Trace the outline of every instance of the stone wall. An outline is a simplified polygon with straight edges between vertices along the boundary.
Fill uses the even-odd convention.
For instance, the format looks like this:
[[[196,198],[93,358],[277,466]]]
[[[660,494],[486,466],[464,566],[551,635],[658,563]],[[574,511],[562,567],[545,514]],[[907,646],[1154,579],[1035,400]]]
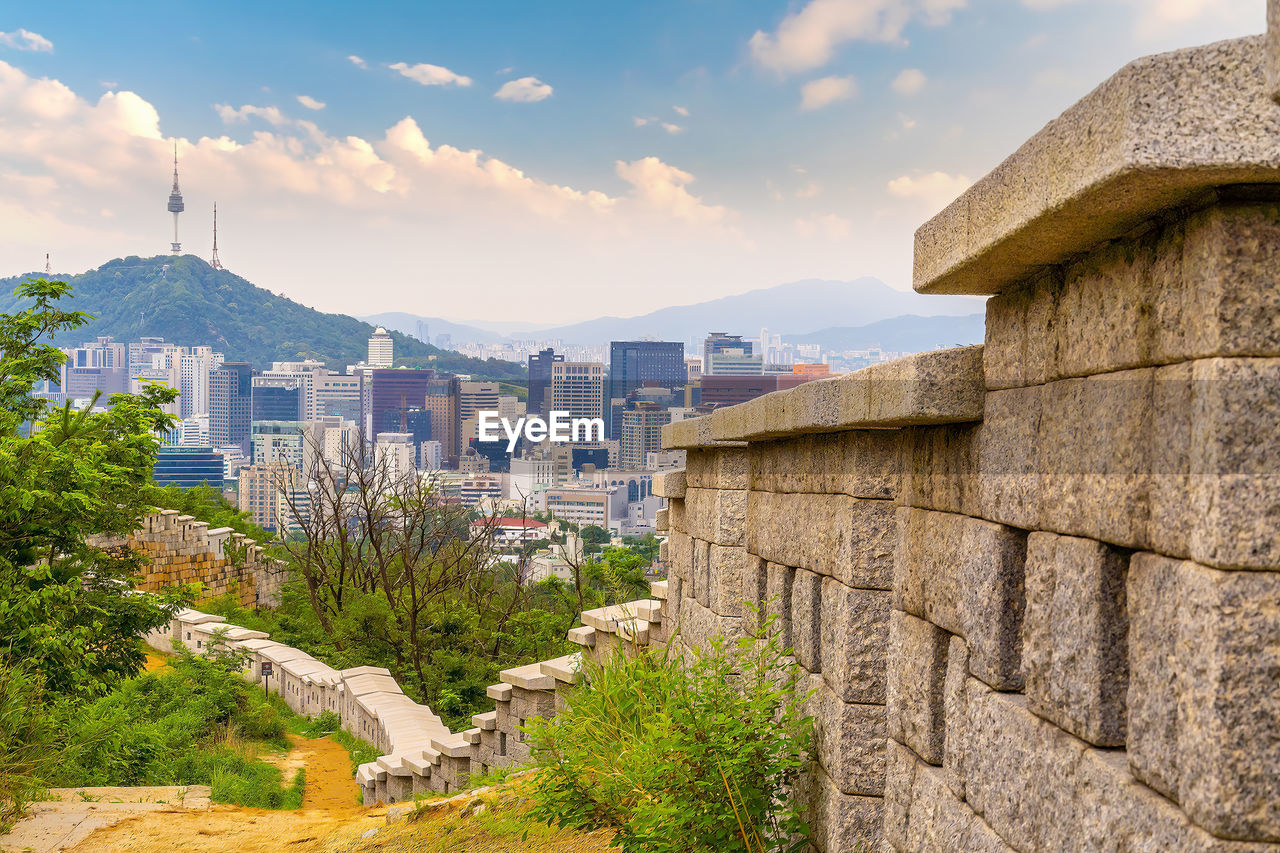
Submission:
[[[201,598],[213,598],[234,591],[245,607],[272,606],[277,603],[284,576],[283,568],[266,556],[254,541],[228,527],[211,529],[208,524],[173,510],[162,510],[145,516],[139,529],[125,537],[90,537],[87,544],[103,548],[130,548],[146,557],[139,590],[155,592],[168,585],[197,582],[202,585]]]
[[[186,608],[168,624],[145,638],[154,649],[170,653],[178,640],[195,654],[209,654],[217,650],[239,650],[248,654],[245,678],[281,695],[294,712],[312,717],[328,710],[338,715],[343,729],[383,750],[386,754],[358,768],[356,782],[361,786],[366,804],[399,802],[425,792],[447,793],[464,788],[469,777],[500,767],[518,766],[531,762],[530,746],[523,728],[532,717],[552,717],[564,703],[563,691],[577,683],[582,659],[601,660],[615,648],[628,652],[643,646],[665,649],[666,582],[652,584],[653,598],[583,612],[584,625],[571,631],[569,637],[582,651],[559,658],[501,671],[500,682],[487,688],[496,709],[472,717],[473,729],[452,733],[429,707],[412,701],[385,668],[362,666],[338,671],[302,651],[271,640],[266,633],[226,623],[225,618]]]
[[[770,607],[811,688],[817,732],[815,763],[797,795],[807,802],[817,850],[982,851],[1280,851],[1280,108],[1270,99],[1264,39],[1250,38],[1139,60],[1081,101],[917,233],[916,284],[918,291],[989,294],[985,346],[929,353],[785,391],[665,428],[665,446],[689,451],[686,470],[662,476],[654,490],[668,498],[669,607],[683,643],[742,631],[743,600]]]

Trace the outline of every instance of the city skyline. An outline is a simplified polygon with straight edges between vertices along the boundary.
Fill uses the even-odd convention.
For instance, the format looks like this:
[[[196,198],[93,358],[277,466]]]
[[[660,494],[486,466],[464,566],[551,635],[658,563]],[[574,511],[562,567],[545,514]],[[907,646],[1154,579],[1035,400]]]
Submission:
[[[36,268],[49,251],[56,271],[76,272],[126,254],[161,255],[171,240],[162,198],[171,184],[172,143],[177,143],[188,210],[181,229],[184,250],[207,259],[213,243],[208,211],[220,204],[220,252],[229,269],[309,306],[358,315],[385,309],[466,318],[494,302],[533,322],[571,321],[717,297],[810,277],[849,280],[869,274],[908,289],[912,231],[1025,137],[1132,56],[1264,29],[1257,2],[1030,0],[813,0],[610,8],[587,19],[566,10],[510,8],[501,16],[442,6],[386,6],[339,27],[291,3],[258,10],[232,3],[217,18],[145,3],[126,12],[86,6],[72,19],[65,4],[14,3],[0,19],[0,100],[7,112],[0,147],[0,269],[12,274]]]

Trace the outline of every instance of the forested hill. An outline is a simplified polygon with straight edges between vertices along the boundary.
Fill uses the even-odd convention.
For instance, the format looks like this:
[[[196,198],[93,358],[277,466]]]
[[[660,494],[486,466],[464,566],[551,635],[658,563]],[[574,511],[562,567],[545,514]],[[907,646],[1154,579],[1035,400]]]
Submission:
[[[210,344],[231,360],[247,361],[265,369],[273,361],[316,358],[337,369],[364,359],[373,326],[346,315],[322,313],[265,290],[228,271],[215,269],[195,255],[120,258],[77,276],[53,276],[71,283],[74,295],[69,307],[86,312],[97,319],[56,341],[65,347],[108,334],[118,341],[131,341],[143,336],[157,336],[183,346]],[[493,359],[481,360],[444,350],[394,332],[395,363],[465,373],[480,378],[524,382],[525,367]],[[30,274],[0,280],[0,312],[10,312],[20,307],[12,292],[20,282],[38,275]]]

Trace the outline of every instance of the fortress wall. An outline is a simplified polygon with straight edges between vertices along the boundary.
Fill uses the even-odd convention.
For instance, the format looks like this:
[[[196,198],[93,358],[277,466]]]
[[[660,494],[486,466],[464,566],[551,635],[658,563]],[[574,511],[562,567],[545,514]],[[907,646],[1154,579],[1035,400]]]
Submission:
[[[162,510],[145,516],[139,529],[125,537],[90,537],[86,543],[103,548],[130,548],[145,558],[139,590],[156,592],[168,585],[197,582],[202,585],[202,598],[214,598],[234,591],[244,607],[271,606],[278,603],[284,572],[277,563],[265,555],[255,541],[229,528],[210,529],[208,524],[173,510]]]
[[[740,601],[765,601],[810,686],[817,731],[815,762],[803,787],[817,850],[980,851],[1280,851],[1280,184],[1280,112],[1264,86],[1264,41],[1244,39],[1137,61],[1082,101],[917,233],[917,290],[988,293],[986,346],[928,353],[777,393],[665,429],[664,444],[688,450],[687,468],[655,484],[668,499],[670,593],[679,641],[695,645],[742,629]]]

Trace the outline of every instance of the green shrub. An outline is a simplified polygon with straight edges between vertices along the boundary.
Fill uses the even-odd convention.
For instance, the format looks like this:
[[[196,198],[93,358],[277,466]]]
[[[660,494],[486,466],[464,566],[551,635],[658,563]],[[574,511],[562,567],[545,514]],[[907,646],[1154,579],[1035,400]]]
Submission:
[[[567,828],[587,830],[610,828],[617,832],[613,843],[624,851],[652,853],[699,851],[791,851],[805,848],[808,830],[789,792],[808,760],[811,721],[803,715],[797,675],[772,635],[771,621],[755,636],[730,644],[719,637],[710,649],[686,655],[645,652],[631,659],[616,653],[602,666],[585,667],[585,685],[569,695],[565,708],[551,720],[535,719],[529,727],[535,762],[535,815]]]
[[[341,718],[336,712],[329,710],[324,710],[309,722],[302,731],[303,736],[314,739],[335,733],[341,729]]]
[[[12,664],[6,659],[0,657],[0,834],[4,834],[25,810],[26,803],[44,787],[44,777],[56,765],[57,753],[55,746],[56,719],[46,703],[49,699],[44,692],[41,676],[20,664]]]

